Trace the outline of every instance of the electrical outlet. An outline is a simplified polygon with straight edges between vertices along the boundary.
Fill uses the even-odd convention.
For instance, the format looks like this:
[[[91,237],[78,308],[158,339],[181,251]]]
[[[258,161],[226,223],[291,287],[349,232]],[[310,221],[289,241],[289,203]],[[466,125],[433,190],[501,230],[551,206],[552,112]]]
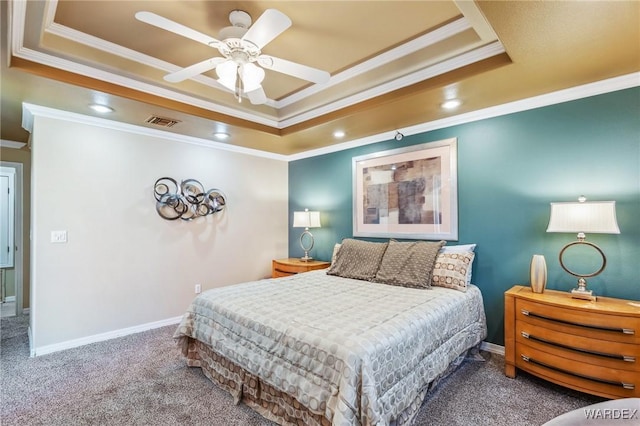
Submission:
[[[66,243],[67,241],[67,231],[65,230],[62,230],[58,231],[51,231],[51,242],[54,243]]]
[[[200,284],[196,284],[195,287],[195,293],[197,294],[201,293],[201,286]]]

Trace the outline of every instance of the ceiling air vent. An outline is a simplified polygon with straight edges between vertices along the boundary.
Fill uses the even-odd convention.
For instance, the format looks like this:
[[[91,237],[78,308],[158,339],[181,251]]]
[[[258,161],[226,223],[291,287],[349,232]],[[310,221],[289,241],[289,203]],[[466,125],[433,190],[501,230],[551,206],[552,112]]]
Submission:
[[[172,127],[182,121],[174,119],[158,116],[153,115],[149,117],[145,122],[151,124],[156,125],[162,127]]]

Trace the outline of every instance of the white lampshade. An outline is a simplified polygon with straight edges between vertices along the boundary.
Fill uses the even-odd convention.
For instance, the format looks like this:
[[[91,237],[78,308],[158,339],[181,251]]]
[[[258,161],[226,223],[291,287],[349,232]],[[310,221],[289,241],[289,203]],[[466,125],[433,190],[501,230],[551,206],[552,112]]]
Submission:
[[[620,233],[616,218],[615,201],[597,201],[595,202],[565,202],[551,203],[551,207],[550,220],[548,225],[547,232],[586,233],[595,233],[618,234]]]
[[[320,213],[317,211],[310,211],[307,210],[303,211],[298,211],[294,212],[294,218],[293,227],[313,228],[317,228],[321,227],[320,218]]]

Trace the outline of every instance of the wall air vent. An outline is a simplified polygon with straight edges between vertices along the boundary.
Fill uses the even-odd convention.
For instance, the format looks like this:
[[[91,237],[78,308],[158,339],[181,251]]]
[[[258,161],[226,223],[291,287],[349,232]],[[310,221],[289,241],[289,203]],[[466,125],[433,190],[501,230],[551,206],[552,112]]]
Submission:
[[[144,122],[162,127],[172,127],[182,121],[174,119],[158,116],[152,115]]]

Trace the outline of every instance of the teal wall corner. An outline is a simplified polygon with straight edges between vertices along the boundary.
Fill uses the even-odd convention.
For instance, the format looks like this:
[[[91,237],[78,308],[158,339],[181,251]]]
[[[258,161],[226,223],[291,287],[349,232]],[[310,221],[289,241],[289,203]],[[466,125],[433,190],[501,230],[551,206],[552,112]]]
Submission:
[[[312,229],[315,239],[312,257],[329,261],[334,244],[352,235],[353,226],[352,173],[352,157],[422,143],[458,138],[458,241],[449,244],[477,243],[476,256],[473,267],[473,281],[483,293],[489,331],[487,341],[500,345],[504,344],[503,332],[504,292],[516,284],[528,285],[529,263],[533,254],[542,254],[546,258],[549,278],[547,288],[568,291],[575,286],[576,279],[562,270],[557,257],[561,248],[575,239],[575,235],[546,233],[551,201],[575,201],[582,194],[590,200],[616,200],[617,218],[621,233],[617,235],[587,235],[588,240],[600,246],[607,256],[607,267],[601,275],[587,280],[589,286],[597,295],[640,300],[640,147],[640,88],[636,87],[555,105],[478,121],[405,137],[401,142],[391,140],[291,162],[289,166],[289,256],[302,256],[299,240],[301,229],[291,228],[293,211],[307,208],[321,211],[322,228]]]

